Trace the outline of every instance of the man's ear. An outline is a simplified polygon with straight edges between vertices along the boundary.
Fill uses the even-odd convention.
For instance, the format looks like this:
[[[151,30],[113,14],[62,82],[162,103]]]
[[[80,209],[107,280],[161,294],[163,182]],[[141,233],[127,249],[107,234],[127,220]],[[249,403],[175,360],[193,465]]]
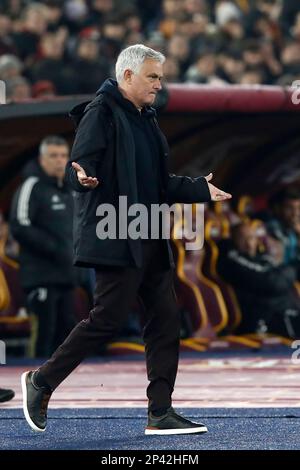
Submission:
[[[124,79],[126,82],[126,83],[130,84],[131,82],[132,77],[133,73],[130,69],[126,69],[124,73]]]

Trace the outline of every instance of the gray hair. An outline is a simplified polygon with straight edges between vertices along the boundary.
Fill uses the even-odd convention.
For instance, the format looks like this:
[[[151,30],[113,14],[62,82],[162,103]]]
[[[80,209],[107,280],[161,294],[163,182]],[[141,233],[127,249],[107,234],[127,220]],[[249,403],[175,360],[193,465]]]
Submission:
[[[134,73],[138,73],[143,63],[147,59],[152,59],[157,61],[163,64],[166,60],[165,56],[161,53],[142,44],[138,44],[127,47],[126,49],[122,50],[117,59],[116,65],[115,67],[116,79],[119,84],[124,78],[124,73],[126,69],[130,69]]]
[[[30,83],[25,77],[21,76],[17,76],[6,80],[5,79],[6,93],[6,98],[9,99],[13,98],[14,93],[17,87],[20,86],[24,85],[29,87],[30,90]]]
[[[47,147],[50,145],[65,146],[69,148],[68,142],[63,138],[59,136],[53,135],[52,135],[45,137],[41,142],[39,148],[39,153],[40,155],[44,155],[47,151]]]
[[[9,70],[13,69],[17,70],[18,73],[22,73],[21,72],[23,68],[23,64],[17,56],[10,54],[5,54],[0,57],[0,76],[1,78],[3,73],[4,74],[8,72]]]

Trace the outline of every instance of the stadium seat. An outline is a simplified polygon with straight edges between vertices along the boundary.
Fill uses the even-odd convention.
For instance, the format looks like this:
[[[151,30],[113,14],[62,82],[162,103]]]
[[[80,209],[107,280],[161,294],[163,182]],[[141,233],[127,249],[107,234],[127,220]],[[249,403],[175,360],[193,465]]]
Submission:
[[[216,284],[219,288],[225,301],[226,307],[227,307],[228,317],[227,328],[228,332],[233,332],[240,322],[241,320],[241,310],[235,293],[232,287],[221,278],[217,272],[216,265],[217,267],[218,251],[217,241],[220,240],[223,235],[223,228],[221,222],[216,220],[210,219],[205,223],[205,246],[203,262],[202,261],[201,267],[203,275]]]

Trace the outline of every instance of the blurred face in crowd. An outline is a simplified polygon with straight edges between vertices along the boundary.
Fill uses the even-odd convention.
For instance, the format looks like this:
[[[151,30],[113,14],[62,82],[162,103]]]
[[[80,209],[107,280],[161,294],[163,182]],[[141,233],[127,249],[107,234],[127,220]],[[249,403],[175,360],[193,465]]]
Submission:
[[[245,68],[243,61],[231,56],[227,55],[220,55],[218,59],[219,60],[219,64],[223,69],[230,77],[233,81],[239,81],[239,79]]]
[[[179,76],[180,72],[178,63],[175,59],[171,58],[167,58],[164,64],[164,78],[169,82],[174,82],[179,81]]]
[[[21,72],[21,68],[16,64],[11,64],[10,66],[5,68],[5,69],[0,71],[0,76],[1,80],[8,80],[19,76]]]
[[[168,47],[168,55],[169,55],[181,61],[183,61],[188,57],[189,53],[189,44],[187,38],[183,36],[178,35],[174,35],[169,42]]]
[[[69,155],[69,151],[67,146],[63,145],[55,145],[51,144],[46,146],[44,153],[39,155],[39,161],[41,166],[44,171],[48,176],[55,177],[60,180],[62,180],[64,176],[65,172],[65,168],[68,160]]]
[[[185,0],[184,5],[185,11],[186,11],[191,14],[198,13],[206,13],[207,9],[207,4],[205,0]]]
[[[256,229],[248,225],[241,225],[237,230],[233,238],[234,244],[239,252],[247,255],[253,257],[256,255],[258,247],[258,238],[256,233]]]
[[[24,82],[16,85],[15,85],[11,94],[8,98],[10,102],[21,102],[30,98],[31,96],[31,90],[29,84],[25,82]]]
[[[254,25],[254,30],[258,36],[259,35],[268,38],[272,38],[274,34],[273,31],[273,25],[269,19],[262,17],[257,20]]]
[[[151,59],[146,59],[143,63],[138,73],[134,73],[132,70],[128,69],[124,71],[124,79],[120,85],[120,90],[125,96],[127,98],[134,103],[137,108],[141,108],[146,105],[152,105],[159,90],[162,88],[161,83],[163,76],[163,66],[159,61]]]
[[[258,0],[257,5],[260,11],[270,15],[275,14],[275,12],[280,6],[280,2],[279,2],[276,0]]]
[[[42,35],[46,30],[47,29],[46,10],[32,8],[27,11],[27,13],[25,19],[25,28],[28,32],[29,31],[38,35]]]
[[[258,71],[245,71],[241,76],[239,82],[242,85],[250,85],[263,84],[263,79],[262,74]]]
[[[135,32],[140,32],[142,28],[142,23],[140,18],[138,17],[140,16],[133,15],[128,18],[127,18],[125,22],[126,28],[127,30]]]
[[[88,61],[92,61],[97,60],[99,52],[99,47],[98,43],[93,40],[88,39],[84,39],[80,41],[80,42],[77,53],[80,58]]]
[[[12,23],[9,17],[4,15],[0,14],[0,37],[5,37],[6,35],[10,33],[12,27]]]
[[[244,35],[244,30],[241,22],[237,20],[233,19],[223,25],[222,30],[224,32],[233,39],[241,39]]]
[[[100,12],[106,13],[112,10],[113,8],[113,0],[93,0],[92,5],[94,9]]]
[[[285,47],[282,51],[281,56],[281,60],[284,65],[289,65],[298,64],[300,60],[300,50],[298,42],[294,41],[296,42],[292,42]]]
[[[215,72],[216,66],[216,62],[214,54],[210,53],[206,53],[208,54],[204,54],[198,59],[197,64],[197,68],[201,74],[201,75],[206,76],[210,76],[214,74]]]
[[[262,63],[263,65],[264,60],[261,52],[260,49],[247,49],[243,51],[243,58],[246,64],[250,66],[260,66]]]
[[[177,13],[179,4],[178,0],[164,0],[163,5],[163,9],[166,16],[172,16],[172,15]]]
[[[281,208],[280,209],[280,216],[284,223],[290,228],[294,229],[299,226],[300,222],[300,199],[286,199],[283,203]]]
[[[178,23],[177,28],[178,33],[191,38],[195,36],[204,34],[207,32],[209,21],[207,16],[198,13],[193,15],[192,20],[188,19],[187,21],[182,21]]]
[[[59,21],[62,15],[62,8],[61,8],[58,6],[52,5],[48,5],[47,7],[46,14],[47,20],[51,23],[55,23]]]
[[[43,57],[48,58],[55,59],[59,59],[62,57],[64,48],[63,45],[59,39],[55,34],[49,33],[45,35],[44,35],[41,40],[41,50]]]
[[[123,24],[115,23],[106,23],[103,27],[103,35],[104,37],[118,40],[122,41],[124,39],[125,31],[126,33],[125,27]]]

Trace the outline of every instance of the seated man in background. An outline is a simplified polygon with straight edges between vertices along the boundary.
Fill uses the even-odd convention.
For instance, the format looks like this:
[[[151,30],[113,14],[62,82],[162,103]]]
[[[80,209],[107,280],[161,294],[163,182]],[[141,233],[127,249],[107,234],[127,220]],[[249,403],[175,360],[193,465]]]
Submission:
[[[287,263],[294,263],[297,267],[297,277],[300,281],[300,188],[296,186],[289,186],[282,189],[272,196],[269,202],[272,215],[270,220],[267,221],[266,226],[268,233],[274,238],[280,241],[284,248],[284,261]]]
[[[267,251],[261,253],[259,249],[260,239],[257,233],[257,229],[253,223],[241,222],[232,228],[232,238],[220,241],[220,255],[218,261],[218,271],[225,281],[231,284],[235,290],[242,310],[242,321],[238,328],[237,333],[269,332],[291,337],[297,337],[300,333],[300,302],[296,295],[293,284],[296,279],[296,268],[292,263],[288,264],[284,262],[282,244],[267,238]]]

